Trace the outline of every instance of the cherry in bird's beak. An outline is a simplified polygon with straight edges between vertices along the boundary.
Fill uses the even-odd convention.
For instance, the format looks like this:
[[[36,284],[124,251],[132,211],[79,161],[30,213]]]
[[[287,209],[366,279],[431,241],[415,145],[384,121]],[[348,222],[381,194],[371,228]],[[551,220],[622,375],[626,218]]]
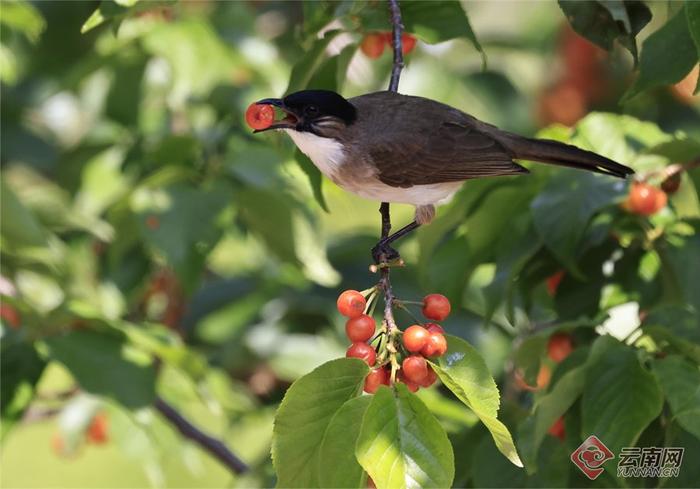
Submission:
[[[271,105],[280,109],[285,113],[285,117],[279,120],[277,120],[267,128],[255,130],[252,132],[257,133],[273,129],[283,129],[288,128],[295,129],[300,119],[291,109],[286,107],[282,99],[268,98],[270,99],[265,99],[255,102],[256,105]]]

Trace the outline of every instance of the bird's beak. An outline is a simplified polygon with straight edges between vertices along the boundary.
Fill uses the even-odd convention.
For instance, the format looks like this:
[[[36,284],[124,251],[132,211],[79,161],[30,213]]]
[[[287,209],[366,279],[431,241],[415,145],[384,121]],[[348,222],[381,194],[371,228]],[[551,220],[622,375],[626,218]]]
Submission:
[[[268,98],[255,102],[256,105],[271,105],[278,108],[285,113],[285,117],[279,120],[277,120],[270,126],[264,129],[259,129],[252,132],[256,133],[263,132],[268,130],[275,129],[295,128],[300,119],[294,112],[293,110],[287,107],[282,99]]]

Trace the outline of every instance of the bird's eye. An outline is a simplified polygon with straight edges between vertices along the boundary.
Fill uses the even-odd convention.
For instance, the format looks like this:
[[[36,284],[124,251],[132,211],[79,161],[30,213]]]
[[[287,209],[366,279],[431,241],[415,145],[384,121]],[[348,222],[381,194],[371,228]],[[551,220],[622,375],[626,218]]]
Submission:
[[[307,115],[312,116],[314,116],[318,114],[318,108],[315,106],[311,105],[307,107],[305,111]]]

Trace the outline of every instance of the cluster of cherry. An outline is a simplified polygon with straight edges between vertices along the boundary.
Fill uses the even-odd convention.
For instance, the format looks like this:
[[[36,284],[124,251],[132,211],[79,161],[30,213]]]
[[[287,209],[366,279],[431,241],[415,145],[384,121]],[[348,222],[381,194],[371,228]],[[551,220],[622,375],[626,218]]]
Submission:
[[[346,353],[346,357],[359,358],[366,362],[370,367],[374,367],[365,379],[364,391],[372,394],[382,385],[391,385],[392,358],[385,351],[386,343],[382,341],[382,335],[392,334],[384,328],[376,335],[376,321],[366,313],[367,301],[363,294],[354,290],[346,290],[338,297],[337,306],[340,313],[348,319],[345,327],[346,335],[352,343]],[[403,339],[396,350],[396,381],[404,383],[413,393],[421,387],[429,387],[436,381],[437,377],[433,369],[429,367],[426,358],[434,358],[444,355],[448,349],[442,326],[431,322],[422,325],[414,324],[401,333]],[[449,315],[451,307],[448,298],[439,294],[429,294],[422,301],[422,313],[428,320],[442,321]]]

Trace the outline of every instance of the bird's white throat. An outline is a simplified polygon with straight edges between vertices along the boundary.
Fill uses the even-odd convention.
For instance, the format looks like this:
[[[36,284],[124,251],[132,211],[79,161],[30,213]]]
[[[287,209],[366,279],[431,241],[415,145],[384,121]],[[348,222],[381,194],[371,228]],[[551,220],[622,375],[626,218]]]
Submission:
[[[339,168],[345,161],[346,155],[341,143],[334,139],[321,137],[309,132],[302,132],[291,129],[283,129],[292,139],[301,152],[308,156],[319,169],[323,173],[330,178],[333,179]]]

